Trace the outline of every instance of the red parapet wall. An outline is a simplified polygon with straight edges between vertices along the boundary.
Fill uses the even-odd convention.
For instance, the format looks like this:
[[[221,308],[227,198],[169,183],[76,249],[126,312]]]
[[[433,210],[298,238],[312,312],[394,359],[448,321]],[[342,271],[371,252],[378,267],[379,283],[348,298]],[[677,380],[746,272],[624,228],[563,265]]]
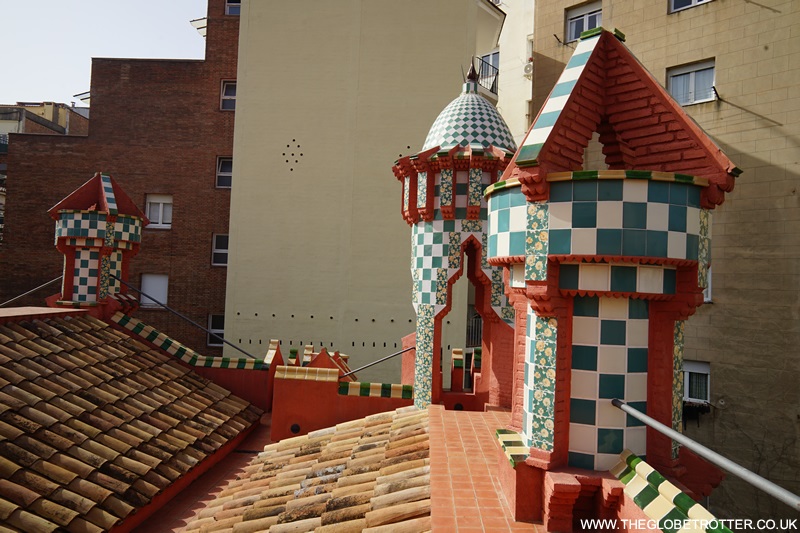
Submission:
[[[179,360],[181,365],[210,380],[222,387],[229,390],[234,394],[265,411],[269,411],[272,406],[272,388],[270,384],[270,370],[237,369],[213,368],[191,366]]]
[[[272,423],[270,439],[274,442],[286,438],[306,434],[312,431],[334,426],[340,423],[363,418],[373,414],[390,411],[414,404],[412,399],[365,396],[352,396],[339,394],[339,381],[318,381],[299,379],[278,379],[274,381],[275,393],[273,399]]]

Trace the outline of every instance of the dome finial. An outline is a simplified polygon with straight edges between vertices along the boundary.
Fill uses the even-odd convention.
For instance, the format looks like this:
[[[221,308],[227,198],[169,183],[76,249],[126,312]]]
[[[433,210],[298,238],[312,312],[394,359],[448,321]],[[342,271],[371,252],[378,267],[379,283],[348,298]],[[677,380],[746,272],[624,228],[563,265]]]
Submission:
[[[479,78],[479,77],[474,65],[474,58],[467,75],[467,80],[473,82],[477,82]]]

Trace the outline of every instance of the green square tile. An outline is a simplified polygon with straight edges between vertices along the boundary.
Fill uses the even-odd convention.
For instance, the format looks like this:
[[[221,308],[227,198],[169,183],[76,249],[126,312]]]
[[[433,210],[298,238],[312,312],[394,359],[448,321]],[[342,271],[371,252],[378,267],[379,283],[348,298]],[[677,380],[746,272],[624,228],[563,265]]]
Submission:
[[[591,202],[577,202],[573,203],[572,212],[572,228],[595,228],[597,225],[597,203],[593,201]]]
[[[623,180],[600,180],[598,183],[598,200],[603,201],[619,201],[623,200]]]
[[[701,207],[701,187],[696,186],[692,185],[693,186],[688,186],[687,193],[687,206],[697,208]]]
[[[578,289],[579,273],[579,265],[575,264],[560,264],[559,288],[564,289]]]
[[[623,202],[623,228],[634,229],[645,229],[647,226],[647,203],[631,202]]]
[[[443,231],[446,232],[450,232],[455,231],[455,220],[445,220],[443,223]]]
[[[654,181],[650,181],[648,184],[648,202],[659,203],[669,203],[670,191],[670,182]]]
[[[441,232],[437,232],[433,234],[433,244],[442,244],[443,242],[443,235]]]
[[[599,374],[599,387],[598,391],[599,398],[608,399],[616,398],[621,399],[625,397],[625,375],[609,374]]]
[[[611,283],[610,288],[612,292],[636,292],[637,284],[637,267],[617,266],[611,266]]]
[[[686,232],[687,222],[687,209],[685,206],[677,205],[669,205],[668,228],[669,231]]]
[[[621,429],[614,429],[598,428],[597,433],[597,449],[598,453],[620,454],[624,449],[624,431]]]
[[[636,373],[647,372],[648,364],[648,348],[627,348],[627,373]]]
[[[647,236],[646,255],[650,257],[667,257],[668,243],[668,232],[647,230]]]
[[[549,253],[555,255],[563,255],[571,253],[571,230],[568,229],[549,230]],[[695,250],[695,257],[697,254],[697,250]]]
[[[634,496],[633,500],[639,507],[643,509],[659,496],[659,492],[654,488],[647,484],[638,494]]]
[[[699,252],[699,235],[687,234],[686,239],[686,259],[691,260],[697,261]]]
[[[568,452],[568,465],[572,467],[580,468],[590,470],[594,470],[594,456],[592,455],[576,452]]]
[[[694,188],[695,186],[682,183],[670,183],[669,189],[670,191],[670,199],[669,203],[672,205],[676,205],[683,206],[687,205],[688,193],[689,188]]]
[[[598,255],[621,255],[622,251],[622,229],[597,229],[597,251]]]
[[[467,195],[468,191],[468,184],[466,183],[457,183],[455,187],[455,191],[457,195]]]
[[[592,400],[576,399],[572,398],[570,401],[570,422],[591,425],[595,425],[595,406],[596,402]]]
[[[646,415],[646,406],[647,402],[641,401],[643,402],[626,402],[629,406]],[[638,427],[646,425],[637,419],[627,414],[626,415],[626,427]]]
[[[500,233],[509,231],[510,223],[510,213],[509,209],[505,208],[500,210],[494,214],[496,223],[495,230],[496,232]]]
[[[663,294],[676,294],[676,270],[672,269],[665,269],[663,273]]]
[[[626,342],[626,321],[622,320],[601,320],[601,344],[608,345],[619,345],[624,346]]]
[[[572,345],[572,369],[595,371],[597,370],[597,346],[590,346]]]
[[[573,302],[574,316],[595,317],[599,317],[599,298],[596,296],[575,296]],[[563,265],[562,268],[568,265]]]
[[[488,247],[487,254],[490,257],[497,257],[497,241],[498,237],[495,233],[491,235],[489,235],[487,243],[488,243]]]
[[[628,256],[646,256],[646,242],[647,236],[645,230],[633,229],[624,229],[622,237],[622,254]]]
[[[515,187],[509,191],[509,207],[519,207],[523,206],[527,204],[527,200],[525,196],[521,191],[521,188]]]
[[[645,319],[649,318],[649,305],[647,300],[635,299],[628,299],[628,319]]]
[[[433,246],[431,245],[424,245],[423,248],[423,256],[426,257],[431,257],[433,254]]]
[[[525,242],[526,234],[523,230],[522,232],[514,232],[510,233],[509,240],[509,255],[513,256],[516,255],[525,255]]]
[[[504,191],[499,191],[494,199],[493,205],[493,209],[505,209],[509,207],[509,195],[507,190],[502,190]]]
[[[573,184],[573,201],[597,201],[598,197],[598,190],[597,181],[575,181]]]
[[[441,268],[442,266],[442,261],[443,261],[442,257],[435,257],[433,258],[432,259],[432,267],[435,268]]]
[[[555,182],[550,184],[549,202],[571,202],[573,193],[572,188],[573,183],[570,181],[565,182]]]

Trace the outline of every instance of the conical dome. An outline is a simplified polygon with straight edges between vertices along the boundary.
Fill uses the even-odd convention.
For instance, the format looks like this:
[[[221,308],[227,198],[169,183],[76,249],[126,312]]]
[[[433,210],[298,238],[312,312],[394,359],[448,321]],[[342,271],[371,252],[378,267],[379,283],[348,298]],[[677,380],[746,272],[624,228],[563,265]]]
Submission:
[[[491,145],[510,152],[516,152],[517,148],[516,144],[507,125],[494,106],[485,98],[479,94],[477,78],[472,68],[468,80],[464,83],[462,93],[443,109],[431,127],[423,147],[423,151],[439,146],[443,149],[449,149],[455,146],[479,145],[485,148]]]

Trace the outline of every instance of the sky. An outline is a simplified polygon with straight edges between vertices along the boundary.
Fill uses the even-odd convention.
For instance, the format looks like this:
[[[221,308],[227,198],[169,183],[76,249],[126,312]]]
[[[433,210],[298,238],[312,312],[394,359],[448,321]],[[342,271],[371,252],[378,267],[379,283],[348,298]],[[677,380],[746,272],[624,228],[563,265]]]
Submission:
[[[202,59],[204,55],[204,40],[190,24],[190,20],[206,17],[207,0],[0,0],[0,42],[4,43],[0,66],[0,104],[48,101],[85,106],[72,95],[90,90],[91,61],[92,57]]]

